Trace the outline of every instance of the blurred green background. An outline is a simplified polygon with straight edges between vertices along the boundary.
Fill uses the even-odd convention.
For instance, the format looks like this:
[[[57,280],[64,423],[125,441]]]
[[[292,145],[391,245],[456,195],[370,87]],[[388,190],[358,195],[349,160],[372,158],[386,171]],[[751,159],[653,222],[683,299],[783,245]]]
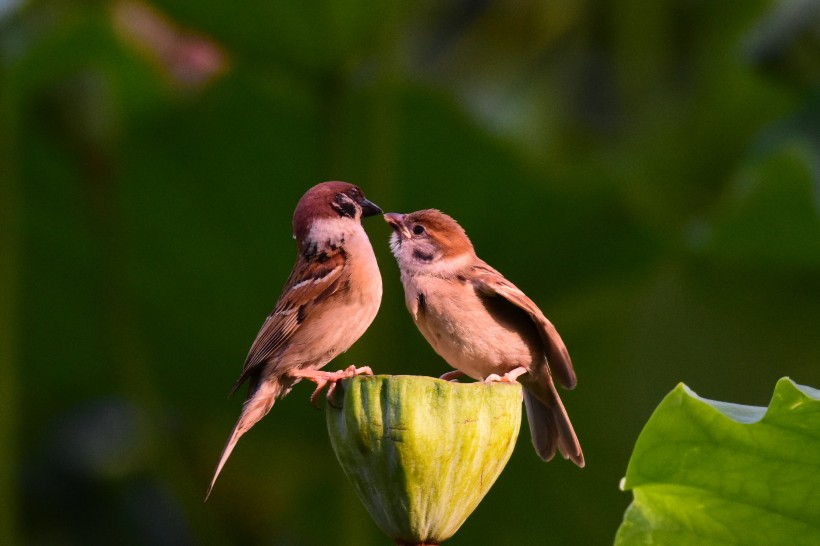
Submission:
[[[507,470],[450,544],[610,544],[631,496],[617,489],[640,428],[665,394],[681,380],[705,397],[766,406],[780,376],[820,387],[820,4],[816,1],[416,1],[112,1],[0,1],[0,544],[64,545],[95,544],[387,544],[357,499],[331,452],[323,416],[308,404],[310,385],[301,384],[240,442],[207,504],[201,502],[221,448],[238,414],[243,395],[226,399],[256,332],[278,296],[295,257],[290,220],[295,203],[308,187],[329,178],[356,183],[387,212],[439,207],[462,222],[481,256],[527,292],[556,324],[573,356],[580,384],[563,396],[588,459],[583,471],[563,460],[541,463],[523,432]],[[424,342],[405,311],[397,267],[387,247],[389,227],[377,218],[366,222],[386,282],[381,312],[365,336],[327,369],[368,364],[380,373],[440,374],[449,369]]]

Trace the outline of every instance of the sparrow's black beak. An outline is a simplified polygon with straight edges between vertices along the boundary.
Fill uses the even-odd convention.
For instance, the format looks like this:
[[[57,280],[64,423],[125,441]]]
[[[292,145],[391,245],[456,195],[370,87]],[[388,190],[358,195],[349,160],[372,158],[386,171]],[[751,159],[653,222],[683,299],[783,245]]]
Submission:
[[[410,239],[412,236],[408,229],[405,225],[404,221],[405,215],[396,213],[385,213],[384,216],[385,221],[390,225],[392,229],[398,233],[403,235],[406,239]]]
[[[362,217],[367,217],[382,214],[382,209],[364,197],[359,203],[362,210]]]

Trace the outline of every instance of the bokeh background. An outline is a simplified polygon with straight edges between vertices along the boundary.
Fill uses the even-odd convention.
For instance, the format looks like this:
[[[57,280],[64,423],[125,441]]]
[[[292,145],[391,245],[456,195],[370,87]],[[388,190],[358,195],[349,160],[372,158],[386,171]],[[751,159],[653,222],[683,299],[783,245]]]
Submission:
[[[371,1],[0,0],[0,543],[42,545],[387,544],[358,501],[331,452],[323,416],[307,403],[311,385],[301,384],[240,442],[207,504],[201,499],[244,396],[226,397],[262,320],[272,308],[295,258],[290,219],[296,200],[314,183],[331,179],[355,182],[387,212],[439,207],[463,223],[481,255],[527,292],[557,325],[573,355],[580,386],[563,395],[588,459],[583,471],[560,459],[543,465],[523,433],[505,473],[450,544],[610,544],[631,496],[617,489],[637,435],[659,400],[681,380],[705,397],[766,406],[778,377],[820,387],[820,3],[814,0],[683,1]],[[386,283],[381,312],[365,337],[329,367],[369,364],[378,372],[438,375],[449,369],[422,340],[405,311],[397,267],[387,248],[389,228],[377,218],[366,222]]]

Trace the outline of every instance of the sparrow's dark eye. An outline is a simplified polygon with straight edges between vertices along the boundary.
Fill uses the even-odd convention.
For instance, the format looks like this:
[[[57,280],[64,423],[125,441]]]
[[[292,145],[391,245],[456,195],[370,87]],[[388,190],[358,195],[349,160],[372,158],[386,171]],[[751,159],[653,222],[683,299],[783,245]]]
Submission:
[[[412,232],[416,235],[420,235],[425,232],[425,228],[422,225],[418,224],[414,226]]]

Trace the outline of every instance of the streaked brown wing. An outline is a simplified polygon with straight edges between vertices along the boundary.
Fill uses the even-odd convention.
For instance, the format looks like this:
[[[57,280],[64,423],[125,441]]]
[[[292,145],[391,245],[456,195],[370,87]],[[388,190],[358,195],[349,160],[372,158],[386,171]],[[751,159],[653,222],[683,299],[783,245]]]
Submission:
[[[317,303],[333,294],[341,285],[340,281],[346,258],[342,249],[324,251],[309,260],[300,255],[275,308],[266,319],[248,353],[242,373],[232,389],[231,394],[261,366],[267,363],[271,356],[288,342]]]
[[[496,270],[482,261],[474,267],[474,276],[472,281],[475,287],[480,293],[488,296],[501,297],[526,312],[533,321],[546,348],[547,360],[553,375],[561,386],[570,389],[576,387],[577,379],[566,347],[554,326],[544,315],[531,299],[513,284],[507,280]]]

